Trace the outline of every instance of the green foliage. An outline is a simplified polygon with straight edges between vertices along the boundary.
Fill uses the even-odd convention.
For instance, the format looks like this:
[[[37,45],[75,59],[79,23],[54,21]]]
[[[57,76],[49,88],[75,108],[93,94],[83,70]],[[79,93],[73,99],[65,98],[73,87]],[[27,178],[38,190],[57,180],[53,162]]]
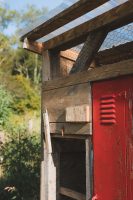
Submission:
[[[13,75],[22,75],[28,79],[30,79],[33,83],[38,84],[40,83],[41,75],[41,67],[42,63],[41,60],[41,56],[37,55],[33,53],[31,53],[22,49],[23,48],[19,48],[15,51],[15,55],[13,59],[12,67],[12,71]]]
[[[7,92],[5,88],[2,86],[0,86],[0,126],[4,126],[10,115],[11,111],[12,98],[9,92]]]
[[[1,76],[0,77],[0,81],[4,83],[5,86],[7,91],[9,91],[12,96],[13,100],[12,106],[12,110],[16,113],[24,114],[25,113],[32,110],[40,110],[40,94],[38,88],[34,87],[31,83],[29,79],[26,78],[21,75],[13,76],[9,76],[3,75]]]
[[[12,92],[14,92],[14,101],[13,108],[16,112],[21,113],[23,113],[27,111],[28,110],[39,110],[40,108],[40,98],[39,93],[36,89],[32,88],[29,80],[24,77],[20,75],[21,76],[15,76],[13,77],[14,83],[14,87],[12,88]]]
[[[23,130],[17,130],[17,134],[10,135],[10,136],[7,142],[3,145],[2,149],[2,153],[4,160],[3,168],[4,172],[4,179],[3,184],[0,189],[0,194],[1,200],[5,200],[5,196],[6,196],[6,200],[10,199],[25,200],[39,200],[39,192],[40,172],[40,142],[38,137],[33,135],[32,136],[27,133],[26,130],[22,129]]]
[[[1,27],[0,25],[0,30],[7,28],[9,23],[13,21],[12,20],[16,17],[17,14],[16,11],[7,9],[8,6],[4,3],[1,3],[0,1],[0,23]]]
[[[0,4],[0,32],[0,83],[5,86],[0,86],[0,128],[4,129],[8,135],[8,141],[4,144],[0,150],[0,156],[4,156],[3,172],[4,172],[3,176],[0,181],[0,200],[39,200],[39,188],[40,156],[40,141],[38,137],[33,135],[27,132],[26,127],[26,115],[31,115],[33,118],[33,113],[39,113],[40,109],[40,91],[39,91],[41,75],[41,57],[37,55],[28,52],[22,49],[17,35],[18,31],[13,35],[8,36],[4,34],[6,29],[11,24],[15,25],[18,29],[22,29],[30,23],[33,23],[36,18],[42,15],[44,15],[47,10],[45,7],[39,10],[34,6],[27,6],[27,8],[19,13],[11,9],[2,1]]]

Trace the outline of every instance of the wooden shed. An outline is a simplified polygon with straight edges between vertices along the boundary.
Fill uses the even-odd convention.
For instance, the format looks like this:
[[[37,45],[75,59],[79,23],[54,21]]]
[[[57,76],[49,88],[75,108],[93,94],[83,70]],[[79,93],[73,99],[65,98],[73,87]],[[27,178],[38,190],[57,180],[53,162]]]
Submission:
[[[100,0],[96,1],[92,0],[73,0],[63,2],[62,6],[56,9],[40,20],[29,28],[24,30],[21,37],[23,44],[23,48],[41,55],[43,60],[42,73],[42,152],[41,175],[41,200],[69,200],[73,199],[80,200],[89,200],[94,196],[93,171],[93,108],[92,103],[93,99],[92,86],[94,82],[121,77],[133,74],[133,0],[122,0],[116,1]],[[96,195],[93,199],[97,199]]]

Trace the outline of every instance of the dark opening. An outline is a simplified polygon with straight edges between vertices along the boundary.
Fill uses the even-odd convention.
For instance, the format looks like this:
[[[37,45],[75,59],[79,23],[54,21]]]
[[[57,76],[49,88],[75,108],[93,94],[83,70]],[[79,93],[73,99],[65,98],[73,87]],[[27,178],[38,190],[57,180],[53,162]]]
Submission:
[[[59,166],[60,187],[62,187],[67,188],[85,195],[86,193],[86,163],[85,144],[85,140],[75,139],[54,139],[54,141],[57,150],[57,147],[60,152],[60,161]],[[72,200],[72,198],[62,195],[61,196],[61,200]]]

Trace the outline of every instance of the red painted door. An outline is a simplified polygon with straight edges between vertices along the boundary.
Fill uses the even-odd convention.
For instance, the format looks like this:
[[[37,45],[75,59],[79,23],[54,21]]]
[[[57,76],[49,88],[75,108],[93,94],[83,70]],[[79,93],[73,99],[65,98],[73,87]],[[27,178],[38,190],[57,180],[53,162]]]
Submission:
[[[120,78],[100,82],[96,82],[92,84],[93,97],[93,136],[94,158],[94,195],[96,195],[98,200],[133,200],[133,76],[128,76]]]

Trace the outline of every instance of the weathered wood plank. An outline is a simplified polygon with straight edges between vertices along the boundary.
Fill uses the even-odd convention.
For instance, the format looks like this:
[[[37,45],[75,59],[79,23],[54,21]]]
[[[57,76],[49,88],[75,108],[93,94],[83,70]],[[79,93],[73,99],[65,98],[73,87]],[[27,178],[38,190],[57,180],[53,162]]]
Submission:
[[[107,32],[101,30],[99,31],[90,33],[86,40],[84,45],[81,51],[80,52],[78,57],[73,67],[70,72],[70,74],[76,73],[76,72],[88,70],[88,65],[89,67],[92,62],[96,53],[97,53],[103,42],[107,35]]]
[[[133,4],[132,0],[130,0],[121,5],[107,12],[100,15],[95,18],[80,25],[50,40],[44,43],[44,49],[49,49],[58,48],[61,50],[65,50],[72,47],[84,42],[85,42],[86,39],[89,33],[93,31],[102,30],[104,29],[108,31],[111,31],[127,24],[132,22],[133,20]]]
[[[56,154],[48,154],[46,150],[45,152],[45,157],[44,172],[44,183],[45,183],[44,187],[45,185],[44,189],[45,191],[44,190],[44,195],[43,200],[56,200],[56,171],[55,158]]]
[[[74,134],[76,135],[72,134],[74,135],[70,134],[62,136],[61,134],[51,134],[51,137],[55,139],[55,138],[58,139],[71,139],[78,140],[82,140],[87,139],[85,138],[89,136],[88,135],[84,135],[86,134],[82,135],[80,135]]]
[[[46,148],[48,149],[46,149],[48,154],[51,154],[52,152],[52,146],[50,132],[50,127],[48,113],[46,108],[44,111],[43,109],[43,114],[44,126],[44,130],[45,136]]]
[[[77,106],[67,107],[66,110],[66,122],[76,122],[74,123],[79,122],[77,123],[82,122],[90,122],[90,107],[87,105],[80,105],[82,106]]]
[[[108,1],[109,0],[101,0],[97,1],[91,0],[79,0],[78,2],[72,5],[72,6],[53,17],[47,21],[41,24],[32,30],[26,31],[21,38],[21,41],[23,41],[26,37],[33,41],[34,41],[46,35],[55,30],[68,23],[94,9],[100,6]]]
[[[45,82],[43,85],[43,91],[48,91],[69,86],[85,83],[95,81],[108,79],[113,78],[115,78],[119,76],[128,75],[133,74],[133,59],[129,59],[124,61],[112,64],[102,66],[102,67],[92,69],[87,72],[80,72],[76,74],[73,74],[63,78],[57,79],[59,80]]]
[[[91,123],[75,123],[77,124],[73,123],[50,123],[50,129],[52,138],[54,134],[55,135],[61,135],[62,137],[62,138],[68,135],[92,135],[91,126],[92,126]]]
[[[80,193],[67,188],[61,187],[60,190],[60,194],[64,195],[65,196],[69,197],[76,200],[86,200],[86,199],[85,195]]]
[[[89,95],[92,95],[90,94],[89,93],[89,87],[90,87],[89,83],[85,83],[87,84],[81,84],[79,85],[62,88],[55,90],[47,91],[42,93],[43,105],[43,109],[46,107],[48,111],[49,115],[49,121],[52,122],[66,122],[66,108],[68,107],[84,105],[89,105]]]

